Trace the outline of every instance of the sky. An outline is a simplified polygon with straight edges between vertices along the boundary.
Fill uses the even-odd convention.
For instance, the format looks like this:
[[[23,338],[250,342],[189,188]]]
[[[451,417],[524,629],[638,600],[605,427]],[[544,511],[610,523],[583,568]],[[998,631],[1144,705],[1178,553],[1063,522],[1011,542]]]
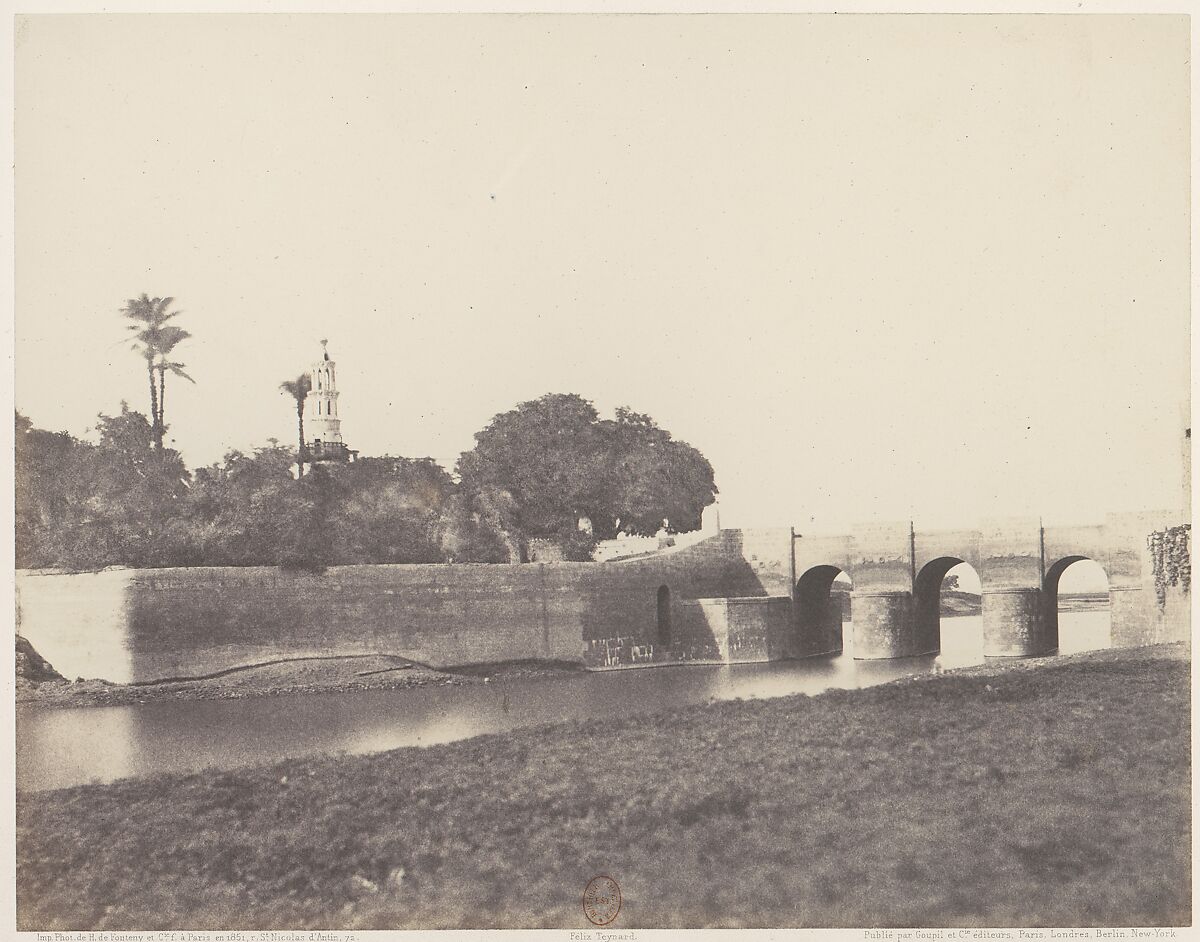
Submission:
[[[434,457],[449,468],[495,414],[548,392],[578,392],[607,414],[621,404],[649,414],[714,464],[724,526],[795,526],[799,532],[837,532],[860,521],[913,519],[919,527],[964,527],[995,516],[1040,516],[1048,523],[1099,523],[1107,512],[1178,506],[1181,500],[1180,440],[1189,388],[1189,127],[1187,19],[1168,16],[135,16],[21,16],[16,26],[16,406],[39,426],[84,435],[99,412],[148,408],[144,364],[128,347],[120,310],[127,297],[172,295],[193,338],[177,349],[196,383],[168,385],[169,442],[194,466],[295,433],[295,406],[277,388],[319,356],[322,337],[337,362],[343,437],[361,453]]]

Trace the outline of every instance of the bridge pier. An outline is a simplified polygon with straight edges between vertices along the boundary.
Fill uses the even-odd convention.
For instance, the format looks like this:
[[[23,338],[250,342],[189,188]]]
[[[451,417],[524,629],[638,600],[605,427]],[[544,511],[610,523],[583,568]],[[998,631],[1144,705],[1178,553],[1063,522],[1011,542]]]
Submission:
[[[1111,624],[1111,645],[1116,648],[1133,647],[1156,643],[1162,640],[1155,632],[1154,603],[1153,588],[1147,591],[1140,585],[1110,585]]]
[[[937,635],[917,623],[912,593],[905,591],[854,591],[851,598],[854,636],[854,658],[859,659],[885,659],[917,656],[936,652],[938,648]]]
[[[984,643],[984,656],[989,657],[1037,657],[1054,653],[1058,647],[1057,617],[1047,617],[1047,600],[1041,588],[1019,587],[992,589],[984,587],[982,594],[982,616]]]
[[[1047,617],[1047,598],[1050,605],[1056,604],[1055,592],[1044,592],[1044,536],[1041,521],[1033,517],[992,519],[985,521],[980,531],[980,560],[981,602],[985,657],[1037,657],[1054,653],[1058,646],[1056,611]]]

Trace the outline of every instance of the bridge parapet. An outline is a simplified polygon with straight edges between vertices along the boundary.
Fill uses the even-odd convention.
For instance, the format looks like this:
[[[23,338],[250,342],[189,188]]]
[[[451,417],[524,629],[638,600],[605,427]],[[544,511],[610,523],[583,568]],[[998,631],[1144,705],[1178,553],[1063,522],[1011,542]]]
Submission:
[[[852,535],[822,535],[810,536],[794,533],[793,542],[794,564],[797,578],[810,569],[820,566],[831,566],[848,573],[854,564],[854,539]]]
[[[1110,573],[1112,548],[1108,529],[1103,525],[1085,526],[1046,526],[1043,530],[1043,543],[1044,567],[1047,573],[1066,560],[1091,559],[1105,569],[1106,574]]]
[[[1042,541],[1040,520],[1035,517],[996,518],[985,521],[979,531],[979,565],[977,569],[983,591],[1021,588],[1040,589],[1042,584]]]
[[[980,566],[980,534],[978,530],[914,530],[914,571],[919,574],[926,565],[944,559],[955,559],[955,563],[966,562],[979,572]]]
[[[910,520],[901,522],[861,524],[853,528],[849,570],[856,592],[911,591],[913,572],[912,549],[913,532]]]

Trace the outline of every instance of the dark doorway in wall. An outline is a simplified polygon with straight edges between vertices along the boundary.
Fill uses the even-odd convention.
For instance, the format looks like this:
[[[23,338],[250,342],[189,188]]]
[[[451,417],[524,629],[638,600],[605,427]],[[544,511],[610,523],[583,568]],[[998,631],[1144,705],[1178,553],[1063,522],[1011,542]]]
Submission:
[[[656,643],[664,647],[669,647],[671,643],[671,600],[669,587],[663,585],[657,591],[657,632]]]

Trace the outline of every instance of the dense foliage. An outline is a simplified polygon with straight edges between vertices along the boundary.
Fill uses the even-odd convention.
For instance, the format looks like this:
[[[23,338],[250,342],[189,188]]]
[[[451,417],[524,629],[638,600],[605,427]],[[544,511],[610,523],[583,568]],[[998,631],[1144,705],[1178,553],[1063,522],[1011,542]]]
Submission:
[[[1150,552],[1154,576],[1156,596],[1160,609],[1165,607],[1167,586],[1180,586],[1185,594],[1190,592],[1190,523],[1153,532],[1147,538],[1147,545]]]
[[[352,463],[313,463],[301,477],[296,476],[297,451],[273,442],[250,453],[231,451],[219,463],[189,471],[176,451],[161,446],[154,422],[124,406],[119,416],[100,415],[95,442],[34,428],[30,420],[17,415],[15,469],[17,566],[24,568],[96,569],[112,565],[137,567],[274,565],[310,569],[346,564],[522,561],[530,538],[557,538],[573,558],[589,559],[595,538],[613,535],[619,526],[631,532],[654,532],[666,516],[681,530],[694,527],[714,491],[710,464],[690,446],[674,441],[648,418],[622,409],[614,421],[600,421],[591,405],[574,396],[549,396],[499,417],[477,436],[479,445],[460,459],[460,482],[430,458],[366,457]],[[595,522],[595,535],[578,530],[578,517],[586,515]]]
[[[478,534],[448,504],[456,489],[447,472],[430,459],[368,458],[351,465],[315,466],[299,481],[294,475],[295,452],[274,443],[246,454],[233,450],[219,463],[189,472],[174,450],[156,451],[150,423],[141,414],[126,410],[116,417],[100,416],[98,444],[37,429],[18,416],[16,440],[16,559],[18,567],[92,569],[108,566],[225,566],[270,565],[316,569],[328,564],[439,562],[446,558],[441,543],[452,540],[460,558],[491,562],[508,558],[498,537]]]
[[[697,449],[675,440],[648,416],[620,407],[613,420],[601,420],[591,403],[574,394],[550,394],[495,417],[488,427],[476,434],[476,448],[462,455],[456,468],[465,487],[479,495],[509,494],[513,502],[503,518],[507,528],[527,538],[552,538],[568,544],[587,541],[578,524],[586,517],[596,539],[612,538],[620,531],[636,535],[654,535],[668,519],[673,530],[681,532],[698,528],[703,508],[713,502],[716,491],[712,466]]]

